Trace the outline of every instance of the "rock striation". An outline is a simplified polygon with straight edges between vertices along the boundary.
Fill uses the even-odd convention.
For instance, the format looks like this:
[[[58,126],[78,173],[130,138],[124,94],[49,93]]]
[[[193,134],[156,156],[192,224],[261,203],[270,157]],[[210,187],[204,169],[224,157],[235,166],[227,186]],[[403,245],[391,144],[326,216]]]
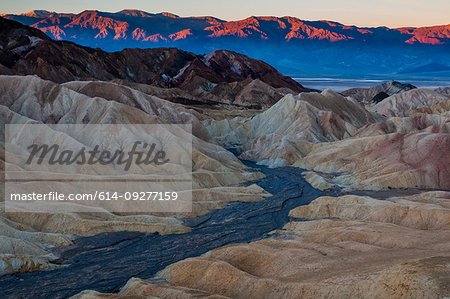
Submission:
[[[450,87],[441,87],[434,90],[437,92],[443,94],[450,95]]]

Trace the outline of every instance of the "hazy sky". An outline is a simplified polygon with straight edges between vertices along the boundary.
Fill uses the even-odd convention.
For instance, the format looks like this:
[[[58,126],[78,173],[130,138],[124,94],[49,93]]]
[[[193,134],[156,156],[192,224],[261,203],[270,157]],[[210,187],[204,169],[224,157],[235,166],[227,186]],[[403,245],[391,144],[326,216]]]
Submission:
[[[77,13],[87,9],[94,9],[104,11],[115,12],[127,8],[138,9],[153,13],[165,11],[171,12],[181,16],[195,16],[210,15],[227,20],[236,20],[245,18],[249,16],[273,15],[278,16],[293,16],[307,20],[317,20],[324,19],[336,21],[349,25],[368,26],[386,25],[390,27],[409,26],[419,26],[443,24],[450,24],[450,0],[374,0],[370,1],[362,0],[264,0],[253,1],[241,0],[216,1],[212,0],[124,0],[120,1],[106,0],[74,0],[70,1],[56,0],[1,0],[0,13],[20,13],[35,9],[42,9],[60,12],[73,12]]]

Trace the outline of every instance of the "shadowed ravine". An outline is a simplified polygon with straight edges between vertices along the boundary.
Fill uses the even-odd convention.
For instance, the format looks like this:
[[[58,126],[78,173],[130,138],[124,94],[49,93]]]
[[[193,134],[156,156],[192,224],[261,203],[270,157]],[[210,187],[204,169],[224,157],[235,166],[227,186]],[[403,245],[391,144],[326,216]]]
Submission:
[[[267,177],[256,183],[274,195],[260,202],[235,202],[223,209],[213,211],[201,217],[185,219],[186,225],[192,227],[192,232],[188,233],[161,236],[153,234],[132,233],[126,232],[101,234],[77,239],[76,244],[68,247],[55,249],[55,253],[61,257],[58,263],[62,263],[65,267],[50,271],[14,274],[0,276],[1,297],[15,298],[32,297],[67,297],[78,293],[83,290],[90,289],[105,292],[118,291],[131,277],[150,278],[158,271],[173,263],[186,258],[200,255],[208,251],[231,243],[248,242],[265,237],[266,233],[282,227],[289,220],[288,212],[296,206],[307,204],[324,193],[311,187],[301,176],[302,169],[290,167],[271,169],[251,163],[246,164],[263,172]]]

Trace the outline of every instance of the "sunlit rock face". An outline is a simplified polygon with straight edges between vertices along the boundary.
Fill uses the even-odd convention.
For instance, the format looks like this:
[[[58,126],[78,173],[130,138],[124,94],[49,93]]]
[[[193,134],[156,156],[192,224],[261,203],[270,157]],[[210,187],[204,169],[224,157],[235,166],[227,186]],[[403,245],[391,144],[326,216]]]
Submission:
[[[269,238],[247,244],[236,244],[213,250],[199,257],[191,258],[175,263],[159,273],[157,277],[167,280],[169,286],[160,286],[132,278],[118,294],[102,294],[87,290],[74,298],[124,298],[128,296],[160,296],[164,298],[188,292],[194,296],[241,298],[340,298],[356,296],[362,298],[440,298],[449,296],[448,284],[450,231],[450,192],[427,192],[416,195],[395,197],[381,200],[366,196],[320,197],[308,205],[293,209],[289,215],[294,219],[284,226],[282,230],[274,231]]]

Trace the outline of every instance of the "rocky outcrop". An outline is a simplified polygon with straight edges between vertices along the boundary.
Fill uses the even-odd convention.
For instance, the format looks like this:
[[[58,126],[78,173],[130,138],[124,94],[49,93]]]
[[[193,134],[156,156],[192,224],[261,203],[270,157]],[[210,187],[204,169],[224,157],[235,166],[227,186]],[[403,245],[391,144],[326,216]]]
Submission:
[[[250,116],[261,111],[260,107],[245,107],[231,104],[232,100],[224,98],[226,93],[220,93],[221,98],[200,88],[192,92],[188,92],[179,88],[162,88],[150,85],[135,83],[124,80],[112,80],[111,82],[130,87],[135,90],[170,101],[171,102],[182,104],[187,108],[200,120],[213,119],[219,119],[217,120],[232,118],[236,116]],[[241,84],[233,83],[219,84],[220,88],[214,90],[220,92],[221,87],[234,90],[233,87]],[[277,92],[282,93],[286,90],[284,89],[277,89]],[[241,96],[238,92],[239,97],[248,93],[246,92],[241,92]],[[270,97],[264,96],[260,100],[262,101]],[[252,82],[252,80],[244,80],[242,83],[249,81]],[[250,88],[249,92],[256,92]]]
[[[292,79],[281,74],[271,66],[261,60],[253,59],[245,55],[231,51],[221,50],[216,50],[207,55],[201,56],[187,64],[181,69],[173,80],[174,85],[189,89],[190,82],[197,80],[201,78],[205,79],[212,83],[227,82],[239,82],[248,78],[257,79],[276,88],[288,88],[296,92],[307,91],[301,85]]]
[[[284,95],[296,93],[292,90],[284,87],[275,88],[264,82],[258,79],[252,80],[248,79],[240,82],[228,83],[222,83],[215,86],[211,89],[211,93],[213,94],[223,102],[236,105],[262,109],[261,108],[270,107],[279,101]]]
[[[104,294],[99,292],[87,290],[69,298],[74,299],[83,299],[106,298],[134,298],[132,297],[141,298],[182,298],[193,299],[197,298],[214,299],[225,299],[230,297],[223,296],[185,287],[174,287],[155,284],[151,284],[144,280],[136,278],[131,278],[118,294]]]
[[[315,200],[309,205],[296,208],[289,215],[294,219],[281,230],[273,232],[271,237],[248,244],[235,244],[213,250],[199,257],[191,258],[175,263],[159,273],[156,278],[167,280],[169,286],[161,286],[133,278],[118,294],[102,294],[91,291],[85,291],[74,298],[123,298],[127,296],[159,296],[164,298],[185,292],[199,296],[223,296],[233,298],[343,298],[348,297],[371,298],[440,298],[449,296],[448,283],[450,239],[449,223],[450,215],[450,194],[446,192],[429,192],[411,196],[392,197],[382,201],[365,196],[322,197]]]
[[[442,191],[435,191],[431,192],[426,192],[408,196],[391,197],[384,200],[380,200],[367,196],[346,195],[337,198],[333,197],[322,197],[315,200],[309,205],[297,207],[290,212],[290,216],[297,219],[304,218],[312,220],[329,219],[339,219],[347,221],[357,221],[387,223],[420,230],[441,230],[446,231],[450,230],[450,193]],[[291,223],[293,227],[297,223]],[[412,240],[410,242],[414,243],[416,241]]]
[[[215,120],[207,120],[203,122],[212,136],[228,147],[239,143],[240,158],[257,161],[274,167],[287,165],[309,152],[312,143],[327,142],[341,139],[352,136],[358,129],[367,124],[375,122],[377,116],[367,111],[358,104],[353,103],[342,96],[329,90],[319,93],[303,93],[297,96],[287,95],[269,109],[253,117],[246,118],[238,117],[233,119]]]
[[[48,248],[54,246],[64,246],[72,244],[72,238],[66,235],[55,233],[48,233],[36,231],[30,227],[25,228],[25,225],[19,221],[17,222],[12,219],[9,219],[4,210],[3,204],[0,210],[0,238],[1,242],[0,249],[0,274],[15,272],[26,272],[40,270],[50,270],[57,266],[48,262],[49,258],[55,258],[49,253]]]
[[[407,116],[409,111],[418,108],[424,107],[431,106],[441,101],[450,100],[449,96],[437,93],[437,92],[428,89],[420,88],[393,95],[385,99],[369,109],[370,110],[389,117],[398,116]]]
[[[430,107],[419,108],[413,111],[416,116],[404,117],[393,117],[366,126],[360,129],[353,137],[364,137],[396,133],[402,133],[404,134],[416,132],[423,130],[430,132],[450,133],[450,119],[448,116],[448,111],[450,111],[450,106],[442,107],[443,101]]]
[[[37,29],[24,26],[19,23],[8,21],[0,17],[0,70],[2,74],[12,72],[9,68],[13,67],[16,61],[31,50],[38,44],[43,41],[50,41],[51,39],[44,33]]]
[[[447,120],[450,119],[450,99],[448,100],[443,100],[433,104],[430,106],[425,106],[411,110],[407,111],[406,113],[407,115],[416,116],[420,116],[428,114],[437,114],[441,116],[446,118]]]
[[[390,81],[368,88],[355,88],[351,89],[341,92],[345,97],[351,97],[357,101],[363,103],[367,105],[371,105],[376,104],[386,98],[395,94],[401,93],[416,88],[416,87],[410,84],[405,84],[395,81]]]
[[[431,132],[421,131],[414,133],[399,133],[347,139],[330,143],[316,144],[306,156],[298,160],[294,165],[303,168],[323,173],[329,174],[325,179],[329,182],[347,189],[380,190],[384,189],[397,188],[446,189],[450,189],[450,175],[448,165],[450,165],[450,155],[447,149],[450,147],[450,137],[448,123],[442,129],[444,133],[439,133],[439,126],[431,127]]]
[[[450,87],[442,87],[435,89],[436,92],[447,95],[450,95]]]

